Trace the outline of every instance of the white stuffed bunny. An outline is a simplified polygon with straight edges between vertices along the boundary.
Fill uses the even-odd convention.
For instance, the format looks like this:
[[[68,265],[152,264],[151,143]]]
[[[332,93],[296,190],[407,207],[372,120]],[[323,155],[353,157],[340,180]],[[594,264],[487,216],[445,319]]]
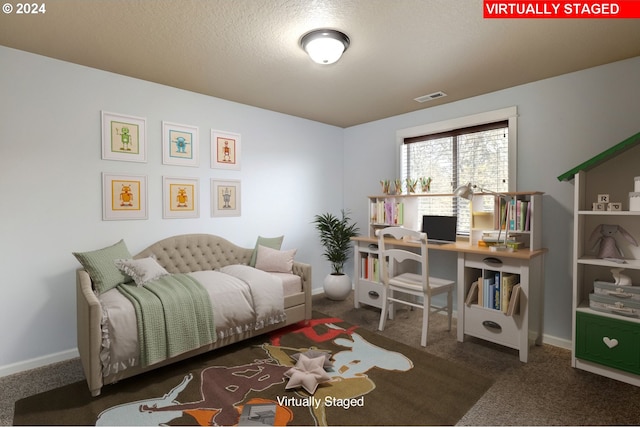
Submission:
[[[631,286],[632,284],[630,277],[621,273],[624,269],[622,268],[612,268],[611,271],[616,285],[621,286]]]
[[[590,240],[592,240],[597,236],[599,236],[594,246],[594,250],[598,246],[597,258],[603,259],[605,258],[620,259],[624,259],[623,253],[618,247],[614,236],[619,232],[627,241],[635,246],[639,245],[631,234],[622,227],[618,225],[604,224],[599,224],[594,230],[591,235]]]

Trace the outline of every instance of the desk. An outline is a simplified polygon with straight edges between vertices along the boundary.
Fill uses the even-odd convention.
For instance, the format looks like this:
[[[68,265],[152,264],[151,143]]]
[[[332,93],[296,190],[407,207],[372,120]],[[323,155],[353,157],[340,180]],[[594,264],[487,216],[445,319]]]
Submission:
[[[521,362],[527,362],[529,347],[534,341],[537,346],[542,344],[543,323],[544,257],[547,249],[507,251],[492,251],[486,247],[473,246],[465,241],[447,244],[428,244],[428,250],[445,251],[455,253],[457,257],[457,274],[456,278],[457,296],[457,340],[463,342],[466,335],[476,337],[512,348],[518,349]],[[484,276],[491,274],[513,273],[519,275],[521,290],[520,297],[519,312],[511,316],[505,315],[502,311],[483,307],[476,304],[465,304],[465,299],[473,282]],[[354,303],[356,308],[363,304],[381,308],[382,284],[370,274],[369,263],[374,263],[378,256],[377,239],[370,237],[354,237]],[[418,248],[420,243],[392,239],[386,239],[386,243],[389,247]]]

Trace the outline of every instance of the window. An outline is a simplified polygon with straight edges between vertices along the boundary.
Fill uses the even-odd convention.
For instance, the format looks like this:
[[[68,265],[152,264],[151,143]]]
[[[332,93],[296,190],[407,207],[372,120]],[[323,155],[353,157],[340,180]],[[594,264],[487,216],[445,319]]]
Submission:
[[[408,178],[432,177],[430,193],[450,194],[460,185],[471,183],[492,191],[505,192],[515,187],[514,179],[515,175],[515,108],[499,111],[402,131],[398,133],[400,145],[400,178],[404,181]],[[468,234],[470,221],[469,202],[453,197],[442,197],[421,198],[418,204],[418,215],[458,215],[458,234]],[[486,197],[484,209],[490,212],[493,208],[493,197]]]

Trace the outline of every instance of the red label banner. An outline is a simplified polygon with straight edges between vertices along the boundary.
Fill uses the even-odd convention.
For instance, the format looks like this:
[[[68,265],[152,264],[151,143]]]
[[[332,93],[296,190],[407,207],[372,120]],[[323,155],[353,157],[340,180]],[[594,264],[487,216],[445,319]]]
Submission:
[[[530,1],[515,1],[483,0],[483,18],[498,19],[512,18],[541,19],[567,19],[571,18],[584,19],[619,19],[640,18],[640,0],[606,1]]]

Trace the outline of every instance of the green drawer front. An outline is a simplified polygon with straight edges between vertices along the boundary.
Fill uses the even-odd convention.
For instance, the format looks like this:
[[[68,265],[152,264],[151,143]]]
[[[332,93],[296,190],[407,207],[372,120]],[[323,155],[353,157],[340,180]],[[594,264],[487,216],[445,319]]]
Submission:
[[[581,312],[576,312],[576,357],[629,372],[640,374],[640,324]]]

